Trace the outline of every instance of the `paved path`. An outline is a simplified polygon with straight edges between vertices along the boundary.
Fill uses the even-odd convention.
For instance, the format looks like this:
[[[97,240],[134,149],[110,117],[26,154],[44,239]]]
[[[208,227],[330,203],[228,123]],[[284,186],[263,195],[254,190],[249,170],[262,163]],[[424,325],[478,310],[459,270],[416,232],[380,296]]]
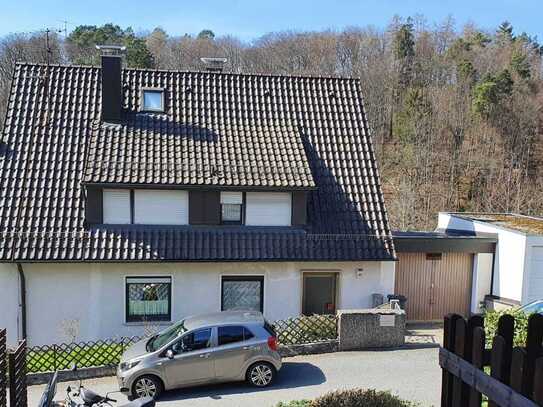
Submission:
[[[284,364],[275,384],[271,387],[264,390],[251,388],[242,383],[227,384],[172,391],[164,394],[157,407],[180,406],[243,407],[243,406],[268,407],[275,406],[278,402],[296,399],[313,398],[335,389],[360,387],[388,390],[406,399],[420,402],[424,406],[439,405],[441,380],[441,372],[438,365],[438,348],[431,344],[435,340],[430,338],[426,344],[416,341],[406,349],[385,351],[341,352],[284,359]],[[86,386],[102,394],[116,389],[115,378],[109,377],[84,381]],[[41,385],[29,387],[29,406],[36,406],[44,386]],[[58,383],[57,398],[64,396],[65,389],[68,383]],[[111,396],[121,401],[127,401],[122,395]]]

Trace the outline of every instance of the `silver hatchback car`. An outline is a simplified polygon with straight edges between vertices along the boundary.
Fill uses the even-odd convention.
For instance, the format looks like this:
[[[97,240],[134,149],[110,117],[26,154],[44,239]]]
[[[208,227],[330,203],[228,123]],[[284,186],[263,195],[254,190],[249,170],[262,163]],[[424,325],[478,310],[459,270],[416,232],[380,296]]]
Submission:
[[[163,390],[211,383],[246,380],[250,384],[257,387],[265,387],[271,384],[282,365],[281,358],[277,350],[277,340],[273,329],[260,312],[246,311],[228,311],[209,314],[204,314],[186,318],[154,336],[135,343],[124,352],[117,370],[117,376],[120,389],[131,398],[150,396],[157,398]]]

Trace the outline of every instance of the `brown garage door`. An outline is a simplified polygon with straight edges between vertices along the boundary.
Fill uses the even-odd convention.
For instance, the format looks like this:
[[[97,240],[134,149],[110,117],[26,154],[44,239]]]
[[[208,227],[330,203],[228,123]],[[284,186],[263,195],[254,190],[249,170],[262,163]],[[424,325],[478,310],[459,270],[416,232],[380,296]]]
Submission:
[[[474,255],[465,253],[439,253],[435,254],[417,253],[399,253],[395,279],[395,293],[407,296],[407,318],[411,321],[419,321],[442,320],[446,313],[454,312],[468,317],[470,308],[472,267]]]

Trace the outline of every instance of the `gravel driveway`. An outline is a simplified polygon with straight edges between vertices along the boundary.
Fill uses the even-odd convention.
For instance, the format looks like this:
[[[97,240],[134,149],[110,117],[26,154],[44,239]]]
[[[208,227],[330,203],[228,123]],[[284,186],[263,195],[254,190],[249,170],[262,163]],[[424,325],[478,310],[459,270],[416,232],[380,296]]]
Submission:
[[[208,406],[225,407],[236,406],[271,407],[281,401],[289,401],[295,399],[313,398],[333,389],[362,387],[389,390],[403,398],[420,402],[423,406],[440,405],[441,370],[438,365],[438,350],[435,346],[421,343],[405,349],[385,351],[371,351],[343,352],[287,358],[275,384],[268,389],[262,390],[249,387],[242,383],[209,386],[166,392],[156,406],[162,407],[171,406]],[[113,377],[85,380],[85,385],[101,394],[118,389]],[[36,406],[44,385],[29,387],[29,405]],[[57,399],[64,396],[65,388],[70,383],[58,383]],[[117,393],[114,398],[124,402],[127,398]]]

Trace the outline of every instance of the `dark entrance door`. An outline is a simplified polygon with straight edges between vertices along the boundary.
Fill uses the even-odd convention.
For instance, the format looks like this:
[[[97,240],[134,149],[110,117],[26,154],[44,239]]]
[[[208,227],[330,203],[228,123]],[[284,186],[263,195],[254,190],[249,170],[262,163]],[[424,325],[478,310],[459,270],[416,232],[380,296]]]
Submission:
[[[302,311],[304,315],[323,314],[334,314],[336,310],[336,273],[304,273],[303,278],[303,309]]]

